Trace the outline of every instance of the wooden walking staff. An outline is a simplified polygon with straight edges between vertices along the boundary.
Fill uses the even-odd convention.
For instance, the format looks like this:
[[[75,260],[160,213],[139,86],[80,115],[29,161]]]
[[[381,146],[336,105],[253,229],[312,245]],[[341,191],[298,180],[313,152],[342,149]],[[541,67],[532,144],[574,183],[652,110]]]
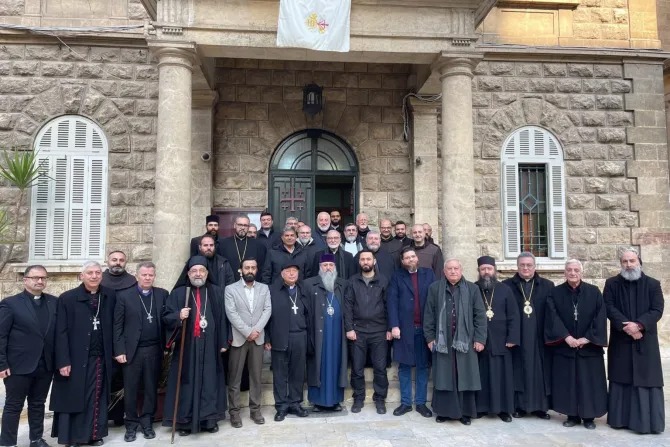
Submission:
[[[186,318],[181,321],[181,340],[178,364],[177,382],[176,387],[175,401],[173,413],[173,419],[171,433],[171,444],[174,444],[174,440],[177,421],[178,408],[180,396],[180,390],[182,370],[183,360],[186,329]],[[190,287],[186,287],[186,295],[184,308],[188,307],[190,292]]]

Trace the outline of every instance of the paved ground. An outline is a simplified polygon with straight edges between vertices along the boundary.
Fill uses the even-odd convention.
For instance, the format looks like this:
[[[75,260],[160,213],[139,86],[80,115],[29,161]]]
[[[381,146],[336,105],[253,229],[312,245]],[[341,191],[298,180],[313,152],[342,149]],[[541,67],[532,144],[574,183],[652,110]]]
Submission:
[[[267,422],[262,426],[255,425],[248,417],[248,413],[243,413],[243,428],[233,429],[227,420],[220,424],[221,430],[215,434],[201,434],[180,438],[177,434],[174,445],[183,446],[249,446],[258,445],[280,447],[348,446],[357,447],[388,446],[408,447],[453,445],[461,447],[494,445],[499,446],[600,446],[607,447],[626,446],[643,447],[670,446],[670,388],[666,388],[666,432],[660,435],[639,435],[623,430],[613,430],[606,425],[604,418],[596,421],[598,427],[594,432],[579,426],[569,429],[562,426],[564,416],[552,413],[552,420],[546,421],[531,417],[516,419],[511,423],[504,423],[496,417],[489,417],[473,421],[471,426],[466,427],[455,421],[438,424],[434,418],[427,419],[414,412],[398,418],[391,414],[396,404],[389,404],[387,415],[377,415],[373,404],[366,404],[361,413],[322,417],[313,416],[301,419],[291,415],[282,423],[273,422],[274,410],[271,406],[263,407],[263,413]],[[104,440],[107,446],[147,447],[156,446],[167,447],[170,441],[170,432],[168,428],[156,427],[157,439],[146,441],[141,436],[132,444],[123,442],[124,428],[111,428],[109,437]],[[19,446],[28,446],[28,428],[25,416],[20,423]],[[666,385],[670,383],[670,351],[662,353]],[[0,387],[0,405],[4,400],[4,387]],[[50,432],[51,418],[46,421],[46,434]],[[46,438],[51,445],[57,445],[54,439]],[[349,409],[350,401],[345,406]]]

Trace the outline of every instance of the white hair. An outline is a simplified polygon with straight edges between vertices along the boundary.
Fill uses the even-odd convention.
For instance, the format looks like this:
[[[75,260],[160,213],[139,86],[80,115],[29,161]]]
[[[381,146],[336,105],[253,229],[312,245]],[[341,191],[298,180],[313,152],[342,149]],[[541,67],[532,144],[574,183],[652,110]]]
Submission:
[[[582,262],[577,259],[573,259],[575,258],[571,259],[570,259],[565,262],[565,268],[566,268],[571,264],[577,264],[582,272],[584,271]]]
[[[444,262],[443,268],[447,268],[446,267],[448,263],[453,261],[457,262],[459,266],[462,270],[462,267],[463,269],[461,261],[458,258],[453,257],[446,259]]]
[[[636,248],[632,247],[628,247],[621,250],[619,254],[619,261],[621,261],[622,257],[627,253],[631,253],[635,254],[639,261],[640,257],[640,255],[638,250]]]
[[[102,267],[100,263],[96,261],[89,260],[84,262],[81,269],[81,273],[83,273],[88,269],[92,267],[97,267],[101,269],[102,269]]]

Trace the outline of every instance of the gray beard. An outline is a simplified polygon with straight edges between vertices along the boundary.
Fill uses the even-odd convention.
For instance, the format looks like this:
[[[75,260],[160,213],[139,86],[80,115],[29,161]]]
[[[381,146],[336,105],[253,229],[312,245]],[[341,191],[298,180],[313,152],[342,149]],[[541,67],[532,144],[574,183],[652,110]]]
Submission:
[[[629,271],[624,268],[622,268],[620,273],[623,278],[629,281],[636,281],[640,279],[642,271],[640,266],[639,266],[634,269]]]
[[[481,278],[481,282],[482,281],[481,285],[484,290],[489,291],[493,289],[495,285],[496,280],[496,276],[494,274],[493,276],[484,278]]]
[[[312,239],[312,238],[307,239],[301,238],[299,238],[299,240],[302,245],[306,245],[310,243]]]
[[[190,279],[191,284],[196,287],[201,287],[206,283],[206,279],[198,278],[193,278],[195,279]]]
[[[354,243],[356,241],[357,237],[355,236],[351,237],[347,237],[345,238],[347,242],[352,243]]]
[[[335,270],[331,272],[325,272],[320,270],[319,275],[325,287],[328,292],[334,292],[335,282],[337,278],[337,271]]]
[[[110,267],[109,270],[110,274],[114,276],[118,276],[122,275],[125,271],[124,267],[118,266],[112,266],[114,267]]]

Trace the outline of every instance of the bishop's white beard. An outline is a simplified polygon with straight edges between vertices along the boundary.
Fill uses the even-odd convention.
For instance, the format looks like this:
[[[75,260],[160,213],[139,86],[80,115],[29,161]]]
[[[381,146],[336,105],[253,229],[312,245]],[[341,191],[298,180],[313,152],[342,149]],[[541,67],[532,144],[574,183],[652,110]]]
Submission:
[[[325,226],[319,226],[318,224],[318,228],[323,232],[325,232],[329,230],[330,228],[330,224],[329,224]]]
[[[311,237],[309,238],[299,238],[300,243],[303,245],[305,245],[309,244],[312,239]]]
[[[337,277],[337,273],[336,269],[331,272],[325,272],[321,270],[319,271],[319,275],[327,291],[332,292],[334,291],[335,282]]]
[[[192,278],[194,279],[190,279],[191,284],[196,287],[201,287],[206,283],[206,279],[198,278]]]
[[[354,236],[348,237],[349,236],[345,237],[346,241],[349,243],[354,243],[356,241],[357,237],[358,236]]]
[[[642,271],[641,266],[637,266],[632,270],[628,270],[624,268],[621,269],[621,276],[625,279],[629,281],[635,281],[640,279]]]

